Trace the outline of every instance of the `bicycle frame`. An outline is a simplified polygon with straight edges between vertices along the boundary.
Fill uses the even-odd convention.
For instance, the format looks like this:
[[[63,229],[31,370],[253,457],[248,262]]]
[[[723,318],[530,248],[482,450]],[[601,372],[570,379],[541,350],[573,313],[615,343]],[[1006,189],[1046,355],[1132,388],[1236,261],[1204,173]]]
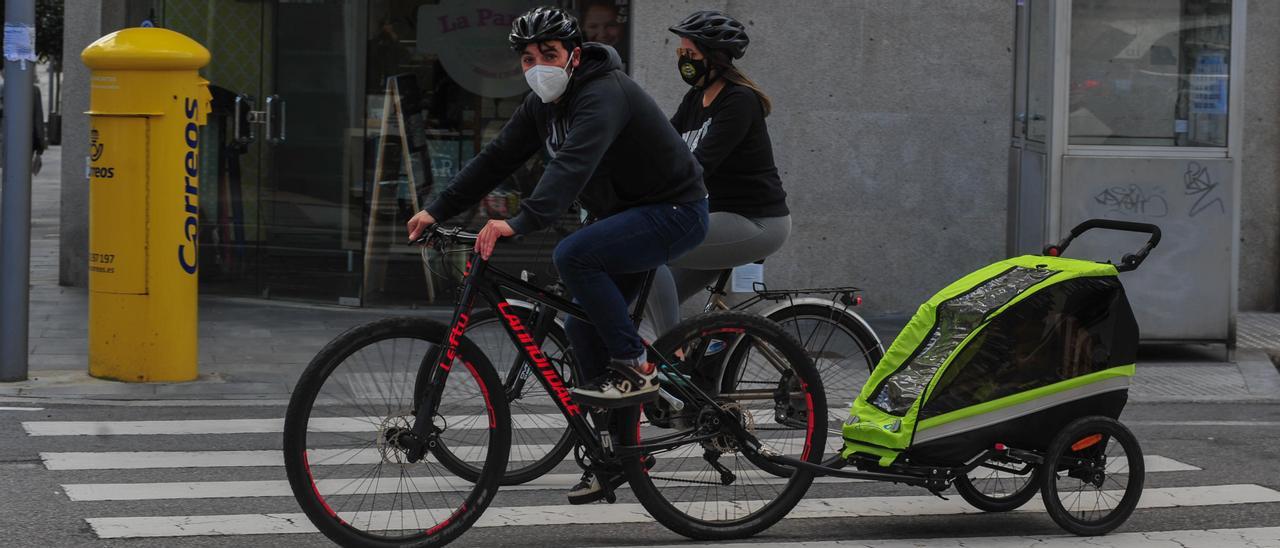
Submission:
[[[421,395],[414,429],[424,440],[428,434],[449,371],[458,356],[458,348],[478,299],[482,300],[499,313],[505,331],[525,362],[533,365],[535,375],[545,388],[580,440],[595,439],[591,429],[583,416],[583,409],[572,399],[564,379],[541,351],[541,343],[512,311],[501,293],[501,287],[506,286],[534,302],[585,320],[585,311],[562,297],[549,293],[496,269],[490,269],[489,262],[472,252],[468,258],[458,301],[450,321],[449,338],[434,364],[428,365],[426,388]]]
[[[558,312],[589,322],[586,312],[578,305],[551,291],[541,288],[491,266],[488,261],[471,252],[467,262],[459,298],[450,323],[449,337],[437,356],[428,356],[423,363],[425,370],[419,372],[420,382],[425,371],[425,386],[420,387],[413,431],[417,439],[426,441],[408,452],[411,463],[421,458],[431,449],[437,432],[432,421],[448,374],[458,356],[458,349],[473,310],[480,300],[500,314],[505,333],[518,350],[518,365],[533,364],[534,375],[547,391],[568,422],[585,454],[597,462],[616,462],[622,459],[680,446],[701,439],[681,433],[652,439],[640,446],[614,446],[606,425],[599,424],[599,431],[587,422],[583,408],[573,400],[565,380],[540,350],[546,327]],[[542,310],[534,318],[533,332],[511,308],[503,294],[503,289],[520,295]],[[677,382],[670,386],[689,402],[715,402],[692,382]],[[644,283],[632,320],[638,322],[643,314],[644,302],[652,281],[652,276]],[[658,365],[660,371],[670,379],[687,378],[661,358]],[[657,352],[645,341],[646,352]]]

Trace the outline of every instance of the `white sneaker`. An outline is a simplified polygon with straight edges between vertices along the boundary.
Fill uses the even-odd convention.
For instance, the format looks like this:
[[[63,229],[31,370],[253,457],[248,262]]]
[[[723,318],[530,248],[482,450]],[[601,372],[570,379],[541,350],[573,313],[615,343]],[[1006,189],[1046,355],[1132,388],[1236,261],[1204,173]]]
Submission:
[[[598,478],[592,472],[584,472],[579,483],[574,486],[568,493],[568,500],[570,504],[575,505],[586,504],[600,500],[605,497],[605,492]],[[617,475],[609,478],[611,484],[611,488],[615,490],[625,482],[625,478],[621,475]]]
[[[641,404],[656,399],[658,395],[657,367],[652,363],[646,363],[638,369],[632,366],[612,361],[609,366],[609,374],[598,385],[576,387],[570,390],[575,401],[596,407],[609,409]]]

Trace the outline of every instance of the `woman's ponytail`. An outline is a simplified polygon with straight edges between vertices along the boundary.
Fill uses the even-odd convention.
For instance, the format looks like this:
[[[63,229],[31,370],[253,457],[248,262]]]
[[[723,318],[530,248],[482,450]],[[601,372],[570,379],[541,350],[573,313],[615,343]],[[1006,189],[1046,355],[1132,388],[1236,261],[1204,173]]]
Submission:
[[[722,78],[730,82],[747,88],[754,92],[759,99],[765,116],[770,115],[772,108],[772,102],[768,95],[758,85],[736,66],[732,62],[727,53],[717,50],[710,50],[708,57]]]

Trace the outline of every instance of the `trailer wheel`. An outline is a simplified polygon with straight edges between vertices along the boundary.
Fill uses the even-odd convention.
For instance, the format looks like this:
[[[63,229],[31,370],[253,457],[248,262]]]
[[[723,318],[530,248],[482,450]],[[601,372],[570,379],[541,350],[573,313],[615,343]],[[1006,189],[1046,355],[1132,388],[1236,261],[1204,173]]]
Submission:
[[[1135,509],[1143,490],[1145,469],[1142,452],[1135,437],[1124,425],[1109,417],[1093,416],[1079,419],[1069,424],[1052,441],[1040,472],[1041,491],[1047,511],[1055,522],[1065,530],[1081,536],[1103,535],[1123,524]]]
[[[986,460],[982,465],[966,474],[956,478],[954,485],[961,497],[972,506],[986,512],[1006,512],[1014,510],[1024,505],[1035,496],[1039,489],[1039,466],[1032,464],[1007,461],[997,458]],[[1007,470],[1022,468],[1020,475]]]

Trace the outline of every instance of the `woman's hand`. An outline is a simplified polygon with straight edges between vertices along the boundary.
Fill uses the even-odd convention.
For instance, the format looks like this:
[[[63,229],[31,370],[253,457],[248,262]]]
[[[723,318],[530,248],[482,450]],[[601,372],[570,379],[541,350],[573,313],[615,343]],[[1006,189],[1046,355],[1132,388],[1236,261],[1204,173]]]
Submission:
[[[409,234],[409,241],[415,241],[427,228],[436,223],[436,220],[424,210],[415,214],[407,223],[407,227]]]
[[[475,251],[479,253],[483,259],[488,260],[492,253],[498,238],[514,236],[515,232],[506,221],[500,220],[489,220],[479,233],[475,245]]]

